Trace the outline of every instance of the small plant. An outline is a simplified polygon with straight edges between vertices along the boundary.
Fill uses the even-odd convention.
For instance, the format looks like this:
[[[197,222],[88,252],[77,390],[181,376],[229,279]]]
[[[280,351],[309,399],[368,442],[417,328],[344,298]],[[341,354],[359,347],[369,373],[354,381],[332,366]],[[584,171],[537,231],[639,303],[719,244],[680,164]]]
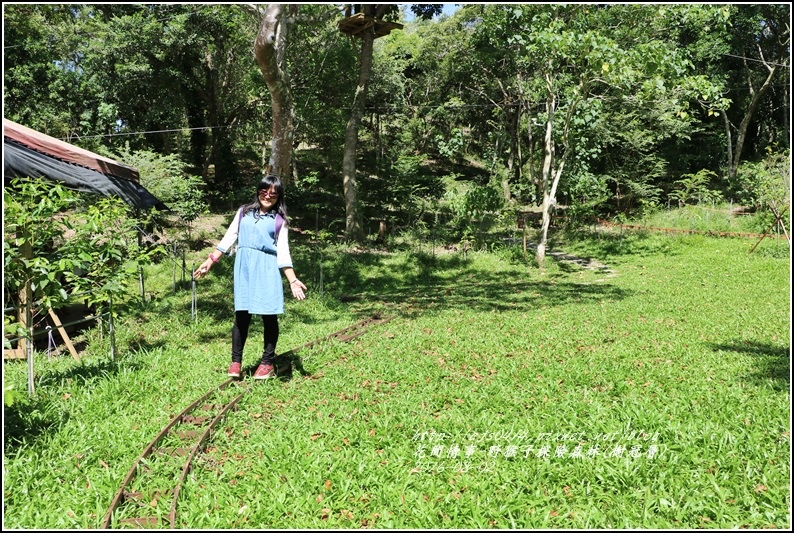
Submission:
[[[669,198],[678,202],[679,206],[695,203],[718,201],[722,201],[721,195],[709,187],[711,180],[716,177],[716,173],[706,169],[702,169],[694,174],[684,174],[681,179],[674,181],[675,190],[669,193]]]
[[[8,385],[4,383],[3,398],[5,408],[6,407],[11,407],[26,399],[26,395],[14,389],[14,384]]]

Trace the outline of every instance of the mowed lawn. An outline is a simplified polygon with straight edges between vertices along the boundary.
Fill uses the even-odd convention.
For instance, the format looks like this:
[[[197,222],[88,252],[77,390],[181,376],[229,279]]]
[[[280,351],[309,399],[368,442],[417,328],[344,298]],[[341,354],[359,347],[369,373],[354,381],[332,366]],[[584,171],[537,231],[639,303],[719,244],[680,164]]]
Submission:
[[[305,302],[289,301],[281,323],[280,352],[303,344],[378,312],[395,318],[349,343],[330,341],[293,355],[296,365],[291,375],[255,385],[214,436],[183,488],[177,514],[180,527],[195,529],[284,528],[785,528],[790,526],[790,260],[777,243],[767,241],[749,255],[753,240],[629,235],[572,240],[557,246],[569,253],[597,259],[609,269],[587,269],[549,259],[544,270],[528,267],[513,250],[460,254],[407,251],[388,253],[315,252],[295,245],[296,268],[313,291]],[[4,498],[5,528],[97,528],[121,480],[142,449],[172,416],[211,386],[226,379],[231,321],[230,261],[198,288],[198,322],[191,323],[189,291],[171,292],[169,265],[150,274],[163,280],[154,300],[143,307],[131,307],[118,327],[120,355],[112,362],[99,339],[81,365],[65,358],[37,357],[37,399],[5,411]],[[5,362],[5,381],[25,391],[25,363]],[[253,365],[261,348],[261,325],[254,321],[243,364]],[[322,257],[322,296],[318,257]]]

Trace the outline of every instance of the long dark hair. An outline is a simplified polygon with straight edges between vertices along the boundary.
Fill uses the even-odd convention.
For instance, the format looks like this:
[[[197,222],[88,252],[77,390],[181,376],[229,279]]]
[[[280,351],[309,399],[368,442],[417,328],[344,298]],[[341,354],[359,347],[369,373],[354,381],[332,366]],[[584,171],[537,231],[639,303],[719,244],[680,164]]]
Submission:
[[[278,198],[275,205],[271,210],[276,210],[288,225],[287,209],[284,194],[284,186],[278,176],[270,174],[263,177],[259,183],[252,202],[241,206],[244,215],[252,210],[256,215],[259,211],[260,207],[258,196],[260,190],[268,190],[273,186],[278,194]]]

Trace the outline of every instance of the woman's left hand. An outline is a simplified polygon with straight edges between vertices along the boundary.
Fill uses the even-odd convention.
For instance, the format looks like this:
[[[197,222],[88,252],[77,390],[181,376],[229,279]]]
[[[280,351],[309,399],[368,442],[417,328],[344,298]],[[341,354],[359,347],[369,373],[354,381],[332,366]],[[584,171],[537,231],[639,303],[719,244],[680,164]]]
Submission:
[[[293,282],[290,283],[290,287],[293,295],[296,299],[301,300],[306,299],[305,292],[307,288],[300,280],[296,278]]]

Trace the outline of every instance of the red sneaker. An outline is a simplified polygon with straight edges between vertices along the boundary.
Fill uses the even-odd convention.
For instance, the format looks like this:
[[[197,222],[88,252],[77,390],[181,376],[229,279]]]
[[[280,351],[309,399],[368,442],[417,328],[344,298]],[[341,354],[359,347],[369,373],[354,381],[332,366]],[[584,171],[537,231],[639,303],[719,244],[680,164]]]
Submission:
[[[275,370],[273,364],[260,364],[254,374],[253,379],[257,380],[261,380],[268,379],[275,376]]]
[[[233,377],[240,377],[241,373],[241,363],[239,362],[232,362],[229,368],[228,372],[228,376]]]

